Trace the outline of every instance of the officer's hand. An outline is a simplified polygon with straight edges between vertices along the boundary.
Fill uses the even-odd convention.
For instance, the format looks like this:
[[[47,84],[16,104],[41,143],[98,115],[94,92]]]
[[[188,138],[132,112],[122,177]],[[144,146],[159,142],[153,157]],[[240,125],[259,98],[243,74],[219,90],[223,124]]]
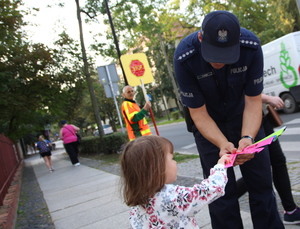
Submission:
[[[229,142],[225,142],[221,144],[220,149],[219,156],[221,157],[226,154],[230,154],[235,152],[237,150],[234,146],[233,143]]]
[[[143,108],[144,110],[149,111],[151,107],[151,102],[149,101],[147,102],[146,102]]]
[[[254,158],[255,154],[254,153],[252,154],[243,154],[237,155],[236,160],[235,158],[234,166],[237,165],[241,165],[245,163],[247,161],[252,160],[250,159]],[[242,138],[239,142],[239,146],[237,151],[236,151],[237,153],[241,151],[246,147],[252,145],[252,143],[251,139],[246,138]]]

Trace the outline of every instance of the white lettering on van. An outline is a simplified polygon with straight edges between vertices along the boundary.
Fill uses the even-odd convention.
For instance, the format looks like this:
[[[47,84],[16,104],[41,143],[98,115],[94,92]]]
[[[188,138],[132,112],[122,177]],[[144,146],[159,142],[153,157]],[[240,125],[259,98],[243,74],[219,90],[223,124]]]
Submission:
[[[263,76],[259,78],[254,80],[254,85],[259,84],[263,81]]]
[[[275,67],[271,66],[269,66],[271,67],[265,70],[264,71],[264,77],[270,76],[276,74],[276,70]]]

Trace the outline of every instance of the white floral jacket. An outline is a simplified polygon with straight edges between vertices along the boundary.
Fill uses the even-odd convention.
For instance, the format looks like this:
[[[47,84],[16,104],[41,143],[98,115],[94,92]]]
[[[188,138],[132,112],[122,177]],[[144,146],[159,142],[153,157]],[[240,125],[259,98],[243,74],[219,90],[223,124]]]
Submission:
[[[149,203],[147,205],[131,207],[130,214],[130,221],[132,228],[139,229],[154,229],[183,229],[198,228],[194,215],[200,211],[203,206],[207,205],[225,194],[225,188],[227,181],[227,169],[221,164],[217,164],[210,170],[210,176],[199,184],[196,184],[192,187],[177,186],[170,184],[165,185],[162,190],[154,195],[154,197],[149,199]]]

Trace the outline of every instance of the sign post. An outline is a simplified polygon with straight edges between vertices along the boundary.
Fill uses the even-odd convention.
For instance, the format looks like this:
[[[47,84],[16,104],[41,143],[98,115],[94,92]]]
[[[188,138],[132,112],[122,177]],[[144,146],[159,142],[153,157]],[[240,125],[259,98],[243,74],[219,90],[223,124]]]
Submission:
[[[149,110],[152,121],[156,132],[157,136],[159,136],[159,134],[155,119],[151,108]],[[143,79],[140,79],[141,83],[142,90],[144,95],[145,101],[148,102],[149,100],[149,98],[147,94],[146,93],[145,87],[144,86]]]
[[[99,77],[100,79],[100,83],[104,85],[105,93],[106,93],[106,97],[113,97],[119,120],[122,129],[122,133],[126,133],[123,127],[122,117],[121,119],[119,108],[116,99],[115,94],[120,95],[118,85],[117,83],[119,80],[116,70],[115,64],[109,64],[111,65],[102,66],[97,68]]]

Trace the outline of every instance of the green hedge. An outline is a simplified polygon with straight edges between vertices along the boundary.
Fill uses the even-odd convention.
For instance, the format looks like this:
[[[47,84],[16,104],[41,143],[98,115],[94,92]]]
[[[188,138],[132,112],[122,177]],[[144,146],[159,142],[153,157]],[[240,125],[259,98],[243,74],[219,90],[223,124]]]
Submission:
[[[180,118],[181,114],[179,110],[171,112],[172,119],[174,120],[178,120]]]
[[[98,137],[86,137],[82,138],[82,141],[79,147],[80,151],[80,154],[84,155],[103,154],[110,154],[115,153],[120,150],[122,145],[128,142],[128,138],[127,134],[119,133],[112,133],[114,134],[107,135],[102,138]]]

